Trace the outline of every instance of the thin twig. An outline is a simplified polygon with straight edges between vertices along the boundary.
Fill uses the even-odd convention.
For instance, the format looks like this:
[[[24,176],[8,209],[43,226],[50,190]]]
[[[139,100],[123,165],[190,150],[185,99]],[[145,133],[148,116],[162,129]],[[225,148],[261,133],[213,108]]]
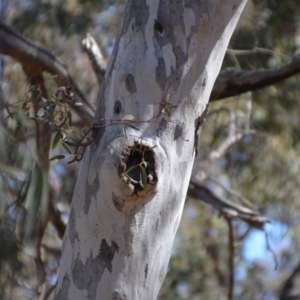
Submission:
[[[213,101],[242,94],[243,93],[256,90],[275,84],[292,76],[300,72],[300,53],[294,55],[294,56],[290,62],[283,66],[275,69],[265,70],[265,69],[249,71],[243,70],[226,69],[221,71],[216,80],[210,97],[210,101]]]
[[[258,229],[263,230],[264,225],[269,222],[269,219],[264,216],[258,211],[249,208],[237,203],[234,203],[228,199],[219,195],[215,193],[204,183],[199,181],[194,177],[192,177],[189,184],[188,193],[189,196],[203,201],[214,207],[217,210],[223,215],[229,218],[233,218],[242,220],[251,226]]]
[[[268,251],[270,251],[273,257],[275,264],[275,270],[277,270],[278,266],[278,261],[277,256],[275,252],[270,245],[269,241],[269,237],[267,232],[264,230],[266,242],[266,247]]]
[[[206,177],[207,179],[212,181],[218,185],[220,187],[227,193],[231,195],[236,196],[238,198],[239,198],[243,205],[244,205],[251,209],[256,210],[258,209],[246,198],[240,193],[237,191],[233,189],[228,188],[221,183],[217,180],[211,177]]]
[[[235,243],[234,230],[232,222],[233,221],[229,218],[225,217],[226,220],[228,224],[228,229],[229,229],[228,233],[229,237],[229,257],[228,261],[229,275],[229,283],[228,296],[228,300],[232,300],[233,299],[234,291],[234,284],[235,280],[234,276],[235,266]]]

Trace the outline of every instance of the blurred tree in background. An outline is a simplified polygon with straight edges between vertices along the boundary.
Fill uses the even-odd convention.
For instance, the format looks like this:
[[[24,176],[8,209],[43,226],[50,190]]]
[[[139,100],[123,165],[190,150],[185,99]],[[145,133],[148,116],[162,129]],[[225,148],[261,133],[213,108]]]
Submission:
[[[199,153],[196,163],[193,177],[207,186],[217,195],[244,206],[257,209],[272,222],[264,226],[264,231],[240,219],[226,217],[226,211],[222,211],[196,197],[188,197],[172,255],[168,273],[159,299],[232,299],[228,290],[234,280],[234,299],[279,299],[292,299],[284,295],[283,288],[287,280],[300,263],[300,224],[299,220],[300,202],[300,134],[300,89],[297,75],[286,80],[268,87],[211,103],[209,114],[201,134]],[[74,142],[85,138],[90,126],[79,109],[73,110],[78,100],[56,76],[48,71],[37,77],[26,75],[21,64],[8,53],[2,55],[0,93],[0,299],[50,299],[56,280],[60,254],[61,239],[67,218],[79,163],[66,164],[74,159]],[[66,67],[89,103],[81,105],[94,109],[100,87],[88,57],[82,48],[81,42],[88,32],[95,37],[107,61],[111,52],[125,1],[67,0],[14,0],[4,2],[1,20],[60,59]],[[243,70],[274,69],[287,64],[300,49],[300,7],[294,0],[249,0],[229,47],[222,67]],[[49,144],[51,161],[41,155],[49,153],[40,145],[42,140]],[[39,88],[36,81],[42,78],[44,88]],[[37,138],[39,131],[44,129],[42,137]]]

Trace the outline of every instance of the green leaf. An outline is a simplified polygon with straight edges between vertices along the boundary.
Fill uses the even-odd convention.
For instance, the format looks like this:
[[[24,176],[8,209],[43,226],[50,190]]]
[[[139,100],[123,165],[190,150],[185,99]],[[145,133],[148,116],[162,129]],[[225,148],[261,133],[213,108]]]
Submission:
[[[68,114],[67,112],[69,121],[68,123],[71,128],[72,124],[72,115],[70,111],[68,111]]]
[[[64,155],[57,155],[49,159],[49,161],[58,160],[64,159],[66,156]]]
[[[132,166],[125,171],[124,173],[128,175],[129,177],[129,173],[133,170],[139,166],[137,165],[133,165],[135,166]]]
[[[162,113],[168,116],[169,118],[171,115],[171,113],[169,109],[168,108],[164,108],[162,111]]]
[[[39,210],[42,199],[43,189],[46,187],[43,185],[47,184],[44,180],[43,174],[41,170],[40,170],[38,166],[34,166],[33,168],[32,177],[31,183],[28,191],[26,197],[26,202],[25,206],[28,212],[28,214],[26,222],[26,236],[28,237],[34,228],[37,224],[38,216],[38,210]]]
[[[63,121],[64,115],[62,111],[59,111],[58,114],[58,119],[61,123],[62,119]]]
[[[126,124],[128,123],[124,124],[129,127],[138,131],[142,131],[140,129],[130,124]]]
[[[18,197],[16,201],[17,206],[18,205],[21,205],[25,200],[30,187],[32,176],[32,172],[30,172],[28,176],[28,179],[24,184],[22,188],[21,192]]]
[[[61,136],[61,132],[62,131],[58,130],[53,140],[52,147],[52,149],[55,149],[57,145],[60,140]]]
[[[148,164],[147,162],[143,160],[141,164],[142,167],[147,168]]]
[[[65,142],[61,141],[61,144],[64,149],[70,154],[72,154],[72,152],[68,146]]]
[[[147,174],[145,168],[142,166],[140,166],[141,173],[141,177],[144,190],[145,189],[147,189]]]

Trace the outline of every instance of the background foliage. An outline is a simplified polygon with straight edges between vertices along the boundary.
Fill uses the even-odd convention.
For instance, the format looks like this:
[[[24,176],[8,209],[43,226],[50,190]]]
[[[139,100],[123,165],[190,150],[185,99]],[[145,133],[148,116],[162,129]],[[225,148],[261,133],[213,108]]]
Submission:
[[[268,235],[237,220],[233,223],[236,235],[235,278],[235,299],[278,299],[283,284],[299,262],[300,244],[299,199],[300,137],[299,133],[300,107],[298,77],[294,77],[279,84],[257,91],[213,103],[210,108],[210,114],[202,130],[199,155],[195,164],[195,174],[206,174],[205,181],[215,192],[225,195],[219,184],[242,195],[272,221],[265,229]],[[19,63],[5,55],[1,74],[0,115],[1,119],[0,136],[0,274],[0,299],[34,299],[42,296],[43,290],[35,265],[37,254],[36,240],[41,233],[35,230],[49,211],[43,209],[42,193],[43,168],[37,164],[34,123],[24,105],[32,96],[29,85]],[[87,32],[94,36],[108,58],[113,46],[125,1],[67,0],[14,0],[5,2],[4,19],[22,34],[48,49],[62,60],[92,105],[96,105],[99,88],[88,59],[81,47],[81,41]],[[229,279],[228,260],[228,225],[225,219],[208,205],[196,199],[187,199],[182,221],[175,242],[168,274],[159,299],[226,299]],[[248,4],[231,41],[224,63],[223,68],[254,70],[261,68],[275,68],[289,61],[299,49],[300,7],[295,0],[249,0]],[[67,164],[70,158],[60,161],[51,162],[50,177],[58,207],[66,223],[79,163]],[[48,223],[42,238],[41,254],[46,276],[45,281],[48,288],[55,285],[61,242],[52,223]],[[211,161],[210,154],[219,147],[226,137],[233,123],[237,132],[251,129],[255,132],[235,144],[219,159]],[[72,115],[72,121],[69,125],[75,137],[84,129],[79,115]],[[55,95],[59,86],[49,74],[45,82],[50,95]],[[67,149],[59,142],[50,156],[62,154],[69,156]],[[240,198],[231,193],[232,200]],[[53,131],[52,146],[55,140]]]

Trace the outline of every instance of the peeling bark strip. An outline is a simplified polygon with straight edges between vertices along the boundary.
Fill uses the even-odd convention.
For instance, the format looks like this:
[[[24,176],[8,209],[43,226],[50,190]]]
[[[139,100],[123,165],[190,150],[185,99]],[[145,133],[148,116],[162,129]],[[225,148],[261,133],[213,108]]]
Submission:
[[[84,156],[74,194],[69,224],[64,239],[63,252],[55,299],[94,300],[120,299],[135,300],[152,300],[156,299],[166,273],[173,242],[181,216],[192,168],[199,127],[203,123],[209,96],[221,65],[229,40],[246,0],[147,0],[130,0],[125,10],[123,21],[105,77],[94,123],[102,127],[94,127],[95,144],[91,145]]]

